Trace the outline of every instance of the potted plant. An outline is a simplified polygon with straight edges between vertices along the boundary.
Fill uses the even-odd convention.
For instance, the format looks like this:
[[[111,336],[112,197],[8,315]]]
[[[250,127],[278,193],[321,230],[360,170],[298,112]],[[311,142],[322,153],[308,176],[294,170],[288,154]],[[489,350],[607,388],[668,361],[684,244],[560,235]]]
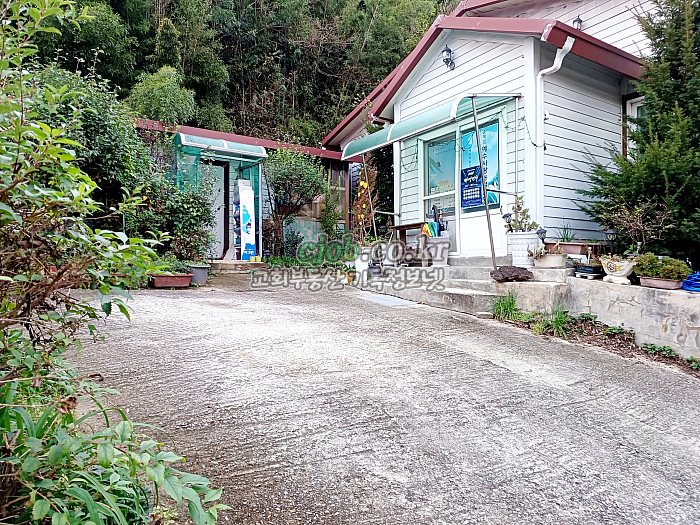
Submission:
[[[157,261],[156,271],[149,274],[155,288],[184,288],[189,287],[193,274],[189,272],[189,264],[178,260],[173,256]]]
[[[566,268],[567,258],[567,254],[563,252],[558,242],[549,251],[543,246],[536,250],[532,255],[534,262],[534,266],[537,268],[550,269],[557,269]]]
[[[208,273],[211,266],[205,262],[199,261],[190,261],[188,264],[189,273],[193,274],[191,284],[201,285],[205,284],[208,277]]]
[[[515,203],[512,208],[512,213],[504,215],[508,224],[504,226],[509,230],[508,237],[509,250],[512,256],[512,265],[519,267],[529,268],[534,266],[533,258],[528,255],[529,250],[532,254],[538,249],[539,241],[537,231],[540,226],[535,222],[531,220],[528,209],[523,207],[523,197],[515,197]]]
[[[585,255],[588,251],[588,242],[576,242],[577,238],[570,224],[565,222],[562,227],[556,229],[559,235],[559,241],[555,242],[549,242],[545,243],[545,248],[550,251],[555,245],[559,245],[562,254]]]
[[[640,276],[640,282],[642,286],[663,289],[681,289],[684,280],[693,272],[685,262],[676,259],[670,258],[660,258],[651,253],[646,253],[638,258],[637,264],[635,268],[635,273]]]
[[[576,272],[580,274],[585,274],[593,276],[603,275],[603,268],[599,258],[595,254],[595,247],[588,245],[587,250],[588,254],[586,262],[581,261],[576,263]]]
[[[630,285],[628,277],[634,269],[636,262],[636,258],[623,258],[618,255],[614,255],[612,256],[600,256],[601,263],[606,275],[603,279],[603,281],[616,284]]]

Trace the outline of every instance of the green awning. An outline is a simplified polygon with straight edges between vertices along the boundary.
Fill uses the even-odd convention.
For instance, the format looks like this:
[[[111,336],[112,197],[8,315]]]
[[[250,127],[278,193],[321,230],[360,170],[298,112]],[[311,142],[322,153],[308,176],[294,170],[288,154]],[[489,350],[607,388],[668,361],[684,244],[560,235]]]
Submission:
[[[347,144],[343,152],[342,160],[364,154],[370,151],[378,149],[390,143],[388,137],[393,125],[391,125],[376,132],[365,136],[352,142]]]
[[[358,139],[346,145],[342,156],[343,160],[370,152],[398,141],[403,140],[452,122],[473,116],[472,98],[476,101],[477,112],[520,96],[519,94],[490,94],[486,95],[466,94],[460,96],[453,100],[422,112],[407,119],[402,120],[379,131]]]
[[[203,137],[182,133],[177,133],[177,140],[182,146],[198,148],[204,151],[209,151],[218,155],[230,156],[247,160],[257,160],[265,158],[268,156],[264,147],[260,146],[245,144],[226,140]]]

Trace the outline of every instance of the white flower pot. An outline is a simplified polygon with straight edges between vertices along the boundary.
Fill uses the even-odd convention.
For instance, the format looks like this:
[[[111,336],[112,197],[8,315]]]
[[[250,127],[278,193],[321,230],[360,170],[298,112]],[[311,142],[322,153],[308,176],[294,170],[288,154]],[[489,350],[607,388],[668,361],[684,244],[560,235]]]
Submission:
[[[557,269],[566,268],[567,256],[566,252],[563,254],[546,254],[534,260],[534,265],[536,268],[551,269]]]
[[[358,247],[357,255],[354,261],[355,275],[356,282],[359,284],[365,284],[367,281],[369,264],[371,257],[371,247]]]
[[[534,267],[534,259],[528,256],[528,249],[534,253],[540,244],[539,237],[535,231],[529,232],[508,232],[508,238],[509,250],[512,256],[512,265],[517,267],[528,268]]]
[[[630,284],[628,277],[632,272],[636,263],[636,260],[615,261],[611,258],[605,257],[601,257],[601,261],[603,268],[607,275],[603,279],[604,282],[626,285]]]

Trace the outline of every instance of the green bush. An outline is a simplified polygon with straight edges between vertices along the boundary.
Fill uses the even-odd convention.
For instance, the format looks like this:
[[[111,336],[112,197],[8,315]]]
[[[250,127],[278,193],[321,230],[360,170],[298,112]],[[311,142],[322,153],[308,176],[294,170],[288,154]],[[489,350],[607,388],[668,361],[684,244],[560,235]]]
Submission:
[[[124,300],[131,298],[125,290],[131,278],[151,271],[156,241],[128,237],[124,233],[93,229],[86,218],[104,211],[92,197],[98,185],[79,168],[75,153],[82,145],[69,138],[86,110],[74,101],[81,96],[65,86],[37,82],[39,73],[30,60],[36,49],[33,40],[50,15],[66,23],[73,20],[71,2],[60,0],[9,0],[5,5],[5,25],[0,37],[0,62],[3,66],[3,102],[0,106],[0,356],[0,463],[0,523],[55,525],[142,524],[151,522],[151,512],[160,488],[180,505],[187,502],[190,517],[198,525],[212,525],[223,505],[213,503],[221,497],[221,490],[213,490],[206,478],[182,472],[175,467],[184,459],[137,430],[147,426],[129,421],[123,411],[102,409],[100,395],[108,389],[99,389],[64,359],[66,350],[82,350],[81,336],[97,336],[99,323],[116,308],[128,318],[130,313]],[[73,413],[80,399],[92,399],[99,409],[78,419]],[[95,291],[96,303],[76,299],[65,291],[89,287]],[[37,115],[54,115],[71,107],[71,118],[53,125],[41,121]],[[120,214],[143,202],[139,199],[127,199],[113,213]]]
[[[677,259],[670,258],[666,258],[661,261],[661,266],[658,273],[659,277],[664,279],[681,280],[685,280],[692,272],[691,268],[684,262]]]
[[[286,233],[284,239],[284,255],[289,258],[296,258],[298,247],[300,246],[304,239],[302,235],[292,228],[290,228]]]
[[[637,275],[644,277],[658,277],[661,266],[659,258],[652,253],[646,253],[639,257],[635,266],[634,270]]]
[[[652,253],[647,253],[639,257],[637,264],[635,266],[635,273],[643,277],[656,277],[665,279],[680,280],[686,279],[692,272],[688,264],[680,260],[667,257],[660,260]]]

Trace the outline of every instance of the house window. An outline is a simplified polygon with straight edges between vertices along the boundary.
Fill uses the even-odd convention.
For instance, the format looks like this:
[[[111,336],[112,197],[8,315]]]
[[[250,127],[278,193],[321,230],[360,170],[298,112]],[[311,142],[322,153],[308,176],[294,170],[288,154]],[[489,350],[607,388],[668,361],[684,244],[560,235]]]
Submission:
[[[483,207],[484,203],[480,164],[475,129],[463,133],[461,141],[462,159],[461,168],[461,207],[464,212],[474,211]],[[496,190],[500,190],[499,179],[499,122],[497,121],[480,127],[481,143],[484,168],[486,179],[487,188]],[[499,205],[499,194],[488,191],[488,205]]]
[[[644,97],[640,97],[627,102],[627,115],[632,118],[645,118],[647,115],[646,107],[644,104]]]
[[[456,141],[453,135],[432,141],[427,144],[427,164],[425,185],[426,189],[427,205],[426,213],[429,213],[433,205],[447,213],[454,212],[455,204],[456,148]]]
[[[626,108],[626,119],[627,127],[623,129],[623,154],[627,155],[629,151],[635,149],[635,143],[629,137],[628,130],[636,130],[636,125],[627,119],[644,118],[647,116],[647,110],[644,104],[644,97],[639,97],[634,99],[627,101]]]

